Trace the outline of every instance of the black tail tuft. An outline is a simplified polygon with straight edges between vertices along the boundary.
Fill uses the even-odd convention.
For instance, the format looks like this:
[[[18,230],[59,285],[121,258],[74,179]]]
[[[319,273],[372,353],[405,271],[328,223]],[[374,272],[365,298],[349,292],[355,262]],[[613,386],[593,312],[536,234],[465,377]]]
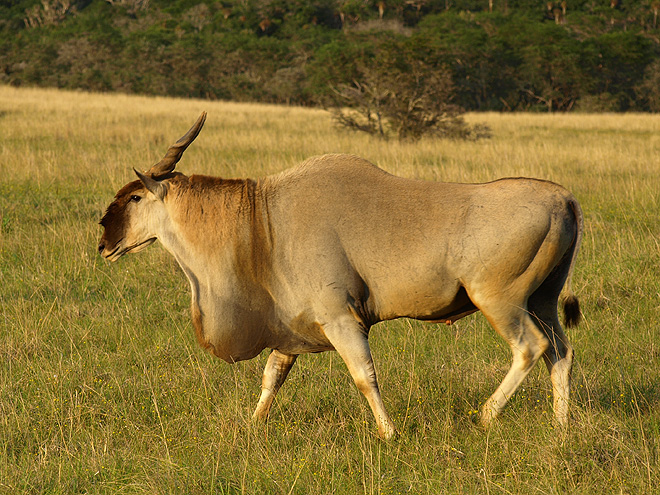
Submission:
[[[581,319],[581,314],[579,302],[575,295],[571,294],[563,301],[564,317],[564,325],[567,327],[574,327],[578,325]]]

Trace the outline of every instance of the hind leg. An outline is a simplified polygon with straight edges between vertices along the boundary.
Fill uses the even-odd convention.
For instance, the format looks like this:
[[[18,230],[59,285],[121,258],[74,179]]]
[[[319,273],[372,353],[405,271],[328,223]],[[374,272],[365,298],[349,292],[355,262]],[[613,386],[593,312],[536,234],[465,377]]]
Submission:
[[[484,314],[494,328],[509,344],[512,354],[512,364],[509,371],[499,386],[483,407],[481,418],[482,424],[487,426],[497,417],[511,397],[542,355],[546,352],[549,342],[545,335],[537,327],[522,304],[521,307],[510,306],[492,311],[481,308]]]
[[[545,362],[550,372],[553,389],[553,405],[556,419],[558,423],[564,426],[568,423],[568,415],[570,391],[571,374],[573,361],[573,350],[562,330],[556,327],[554,334],[555,339],[544,355]]]
[[[544,360],[550,374],[553,387],[553,405],[556,421],[562,425],[566,425],[568,421],[568,414],[570,391],[571,373],[573,362],[573,350],[559,322],[556,308],[556,304],[535,305],[530,302],[530,309],[533,313],[536,325],[546,336],[550,344],[543,355]]]

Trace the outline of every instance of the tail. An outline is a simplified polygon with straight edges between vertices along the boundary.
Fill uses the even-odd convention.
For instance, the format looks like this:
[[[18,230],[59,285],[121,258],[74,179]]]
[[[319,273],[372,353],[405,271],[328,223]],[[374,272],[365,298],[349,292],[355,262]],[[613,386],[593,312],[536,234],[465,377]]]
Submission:
[[[572,292],[563,299],[564,318],[564,325],[569,328],[577,326],[581,320],[581,316],[582,318],[579,302],[576,296]]]
[[[576,223],[576,233],[573,241],[571,259],[568,274],[563,288],[561,297],[564,313],[564,325],[567,327],[574,327],[578,325],[582,316],[578,299],[571,289],[571,280],[582,239],[583,231],[583,214],[580,205],[574,197],[570,197],[569,204],[574,214]]]

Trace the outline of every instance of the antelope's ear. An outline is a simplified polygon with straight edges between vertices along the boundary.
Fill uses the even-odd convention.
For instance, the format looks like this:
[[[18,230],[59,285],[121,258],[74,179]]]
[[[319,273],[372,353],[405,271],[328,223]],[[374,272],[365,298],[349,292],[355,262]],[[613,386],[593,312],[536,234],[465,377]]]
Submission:
[[[141,173],[134,168],[134,171],[139,179],[146,188],[160,200],[162,201],[166,195],[167,189],[165,185],[160,181]]]

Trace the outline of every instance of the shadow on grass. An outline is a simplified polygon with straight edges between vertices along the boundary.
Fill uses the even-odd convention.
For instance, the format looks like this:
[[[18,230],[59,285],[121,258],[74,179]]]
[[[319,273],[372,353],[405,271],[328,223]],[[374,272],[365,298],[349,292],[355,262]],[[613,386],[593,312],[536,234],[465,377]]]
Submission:
[[[629,383],[623,388],[613,388],[602,386],[590,387],[588,391],[581,389],[575,395],[579,407],[597,409],[614,413],[618,413],[650,415],[656,412],[660,407],[660,386],[656,384],[641,384]]]

